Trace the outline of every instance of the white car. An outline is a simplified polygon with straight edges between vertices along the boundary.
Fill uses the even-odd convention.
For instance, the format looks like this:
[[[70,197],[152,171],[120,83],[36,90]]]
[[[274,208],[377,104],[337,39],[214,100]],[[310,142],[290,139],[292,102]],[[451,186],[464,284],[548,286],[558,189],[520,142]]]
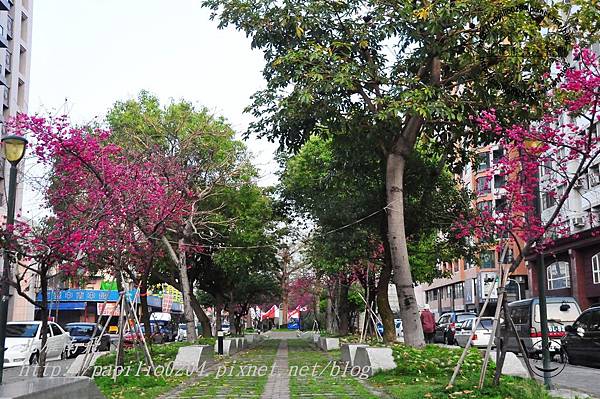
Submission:
[[[494,317],[482,317],[477,328],[475,330],[472,341],[472,346],[477,347],[487,347],[488,343],[492,339],[491,335]],[[457,326],[455,334],[455,339],[459,346],[465,347],[471,334],[473,331],[473,326],[476,320],[475,317],[462,322],[460,326]]]
[[[41,321],[26,321],[24,322],[11,322],[7,323],[4,359],[4,367],[20,366],[38,363],[41,346]],[[71,342],[71,338],[69,334],[56,323],[48,322],[48,333],[46,349],[46,360],[58,360],[66,358]]]
[[[178,342],[182,342],[187,340],[187,325],[184,323],[180,323],[178,326],[178,330],[176,339]]]

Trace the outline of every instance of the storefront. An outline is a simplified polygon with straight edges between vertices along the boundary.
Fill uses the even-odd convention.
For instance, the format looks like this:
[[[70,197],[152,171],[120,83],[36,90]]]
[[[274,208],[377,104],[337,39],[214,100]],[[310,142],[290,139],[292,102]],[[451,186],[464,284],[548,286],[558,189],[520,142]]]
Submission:
[[[65,290],[53,290],[48,292],[48,299],[51,319],[62,325],[72,322],[98,322],[100,318],[104,322],[112,313],[114,321],[109,324],[116,325],[117,321],[114,316],[119,316],[119,310],[116,303],[119,299],[119,293],[115,290],[92,290],[69,289]],[[150,294],[147,298],[148,306],[150,312],[162,312],[162,298]],[[139,304],[139,297],[136,290],[130,290],[128,294],[133,303]],[[182,313],[182,304],[174,302],[171,307],[171,313]],[[38,307],[36,307],[36,319],[40,319],[41,315]],[[41,302],[41,293],[38,293],[37,302]]]

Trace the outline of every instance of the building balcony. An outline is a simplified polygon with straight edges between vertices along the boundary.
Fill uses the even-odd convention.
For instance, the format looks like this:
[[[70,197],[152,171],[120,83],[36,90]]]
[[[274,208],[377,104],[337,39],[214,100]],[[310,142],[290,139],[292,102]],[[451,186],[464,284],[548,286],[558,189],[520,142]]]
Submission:
[[[10,4],[9,0],[0,0],[0,11],[9,11],[11,7],[11,2]]]
[[[5,108],[9,108],[9,88],[5,86],[4,88],[3,99],[3,107]]]
[[[3,67],[4,66],[0,65],[0,86],[8,87],[8,84],[5,76],[3,72]]]
[[[6,73],[10,73],[11,72],[12,62],[12,55],[7,49],[5,57],[5,65]]]
[[[5,30],[3,26],[1,24],[0,27],[0,48],[8,48],[8,43],[7,39],[5,35]]]
[[[11,18],[13,17],[8,16],[7,19],[6,30],[6,34],[8,39],[11,40],[13,39],[13,34],[14,20]]]

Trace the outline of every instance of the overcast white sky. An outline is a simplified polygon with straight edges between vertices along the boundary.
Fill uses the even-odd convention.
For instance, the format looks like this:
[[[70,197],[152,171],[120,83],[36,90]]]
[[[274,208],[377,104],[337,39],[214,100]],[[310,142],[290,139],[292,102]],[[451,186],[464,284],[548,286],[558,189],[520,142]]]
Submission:
[[[261,73],[263,62],[262,53],[250,50],[250,42],[243,33],[232,30],[218,31],[216,21],[209,21],[209,12],[200,6],[202,0],[34,0],[33,19],[33,33],[29,113],[45,113],[66,109],[74,122],[88,121],[96,116],[102,117],[114,101],[135,97],[142,88],[148,90],[164,101],[183,98],[212,109],[217,114],[225,116],[239,133],[244,131],[251,117],[242,113],[244,107],[249,105],[249,96],[264,85]],[[275,181],[273,155],[276,146],[264,140],[251,140],[248,144],[263,172],[262,184],[271,184]],[[29,194],[24,207],[33,206],[35,202]]]

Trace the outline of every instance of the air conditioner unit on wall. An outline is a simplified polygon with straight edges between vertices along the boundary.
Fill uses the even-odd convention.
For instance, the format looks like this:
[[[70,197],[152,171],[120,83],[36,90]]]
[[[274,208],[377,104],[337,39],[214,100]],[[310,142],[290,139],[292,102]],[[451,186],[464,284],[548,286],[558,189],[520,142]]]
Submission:
[[[600,175],[596,173],[590,173],[589,178],[590,176],[590,185],[593,186],[600,184]]]
[[[573,218],[573,225],[576,227],[584,227],[585,225],[585,221],[583,217],[577,217]]]

